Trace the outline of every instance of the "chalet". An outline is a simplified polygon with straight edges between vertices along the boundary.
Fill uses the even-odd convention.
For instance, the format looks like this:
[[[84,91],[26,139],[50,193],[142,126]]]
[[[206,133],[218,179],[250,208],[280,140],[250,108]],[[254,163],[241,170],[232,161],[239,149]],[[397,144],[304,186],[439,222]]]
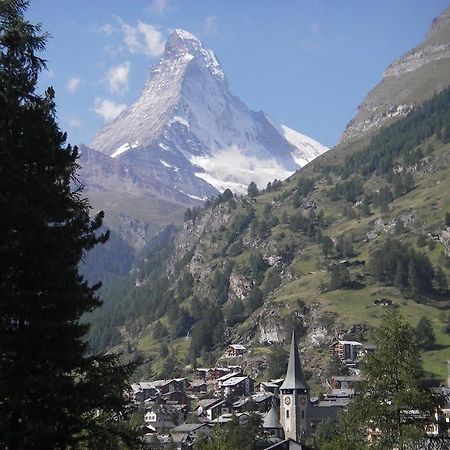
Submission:
[[[246,407],[250,401],[250,399],[248,398],[243,398],[233,402],[233,403],[232,407],[234,412],[237,413],[243,412]]]
[[[253,394],[250,398],[251,400],[254,404],[256,408],[259,412],[268,412],[271,408],[273,403],[274,397],[272,393],[268,392],[259,392],[255,394]]]
[[[331,389],[345,389],[354,388],[355,384],[361,381],[363,377],[356,375],[348,375],[346,376],[334,376],[330,378],[329,383]]]
[[[207,424],[189,424],[185,423],[174,428],[170,431],[170,435],[173,442],[177,450],[186,450],[191,448],[198,437],[202,435],[205,436],[210,436],[212,433],[212,427]]]
[[[131,390],[130,395],[133,401],[139,404],[140,403],[150,398],[157,396],[158,392],[153,383],[147,382],[141,382],[137,383],[131,384]]]
[[[392,300],[388,299],[378,299],[374,301],[374,305],[378,306],[387,307],[392,307],[393,305],[393,304]]]
[[[186,378],[178,378],[176,379],[171,379],[157,380],[152,382],[153,386],[157,389],[160,394],[164,394],[175,391],[185,391],[188,385],[188,382]]]
[[[225,358],[234,358],[243,356],[247,351],[246,347],[242,345],[238,344],[232,344],[227,347],[223,356]]]
[[[350,362],[354,362],[357,358],[358,354],[358,350],[362,348],[363,344],[357,341],[343,340],[338,340],[330,345],[330,353],[338,357],[343,363]]]
[[[201,379],[197,380],[194,380],[189,383],[188,391],[189,391],[193,394],[197,394],[206,393],[207,391],[207,383],[203,380],[205,379]]]
[[[223,395],[226,396],[232,395],[237,397],[244,396],[248,396],[253,390],[253,380],[247,376],[236,376],[226,380],[222,382],[220,387]]]
[[[244,412],[240,413],[227,413],[223,414],[215,419],[214,419],[213,423],[218,425],[222,425],[230,422],[234,419],[232,418],[237,418],[239,425],[245,425],[248,421],[248,413]]]
[[[199,401],[195,410],[196,415],[199,416],[207,416],[207,411],[210,409],[215,405],[222,402],[222,399],[218,398],[210,398],[208,399],[203,399]]]
[[[217,367],[209,369],[208,370],[207,375],[207,379],[210,380],[216,380],[221,377],[225,375],[230,373],[232,371],[228,368],[222,368]]]
[[[190,402],[188,395],[183,391],[178,390],[174,390],[166,393],[162,395],[162,397],[165,401],[170,402],[171,402],[182,405],[188,405]]]
[[[271,380],[267,382],[260,382],[258,385],[258,390],[261,392],[266,392],[271,393],[277,395],[279,394],[279,388],[283,380],[283,379],[279,380]]]
[[[218,389],[222,389],[222,384],[230,379],[241,376],[242,375],[242,371],[237,371],[235,372],[231,372],[224,375],[220,377],[215,380],[216,386]]]
[[[159,422],[172,420],[174,415],[172,410],[168,408],[164,405],[156,405],[149,409],[145,411],[144,418],[144,423],[155,422]]]
[[[227,400],[220,400],[219,402],[212,405],[208,407],[205,411],[205,415],[208,420],[211,421],[215,420],[218,417],[224,414],[227,414],[232,412],[232,404]]]

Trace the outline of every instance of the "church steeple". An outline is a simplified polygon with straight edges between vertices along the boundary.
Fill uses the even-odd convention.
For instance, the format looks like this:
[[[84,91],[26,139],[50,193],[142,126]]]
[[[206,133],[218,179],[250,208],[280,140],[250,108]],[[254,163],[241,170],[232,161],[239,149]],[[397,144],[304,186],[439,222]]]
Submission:
[[[280,389],[280,421],[283,428],[286,439],[290,439],[299,442],[305,438],[309,432],[309,420],[308,416],[309,402],[309,389],[304,379],[297,347],[296,342],[295,330],[293,330],[287,371],[285,379]]]
[[[295,329],[293,328],[290,348],[290,352],[287,371],[285,379],[280,389],[308,389],[306,384],[302,370],[298,351],[296,343]]]

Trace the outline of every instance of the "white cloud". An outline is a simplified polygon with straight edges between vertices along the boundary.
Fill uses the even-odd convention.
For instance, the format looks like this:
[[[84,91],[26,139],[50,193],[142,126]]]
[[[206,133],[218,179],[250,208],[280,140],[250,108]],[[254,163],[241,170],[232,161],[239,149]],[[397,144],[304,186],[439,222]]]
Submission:
[[[167,10],[168,6],[168,0],[152,0],[148,8],[148,10],[154,13],[161,14],[162,14]]]
[[[126,23],[122,19],[118,18],[118,20],[121,26],[124,38],[124,41],[128,49],[132,53],[140,53],[155,57],[160,56],[164,51],[164,39],[162,33],[154,26],[138,20],[137,26],[133,26]]]
[[[79,128],[83,125],[82,124],[81,120],[75,117],[71,117],[73,118],[69,118],[68,123],[69,127],[74,128]]]
[[[122,91],[128,91],[128,84],[130,68],[130,62],[127,61],[121,64],[110,69],[107,75],[107,80],[109,87],[111,93],[118,93]]]
[[[217,34],[218,30],[218,21],[217,16],[209,16],[204,19],[204,24],[203,28],[204,30],[204,34],[209,35],[213,35]]]
[[[138,26],[139,31],[144,37],[147,53],[151,56],[160,56],[164,51],[164,40],[160,31],[152,25],[147,24],[139,21]]]
[[[109,121],[114,119],[123,111],[127,108],[127,104],[117,104],[110,100],[97,98],[95,99],[94,112],[98,115],[102,117],[105,121]]]
[[[220,151],[211,156],[195,156],[189,160],[190,162],[203,168],[206,173],[197,173],[196,176],[205,180],[220,190],[228,188],[237,193],[245,193],[248,185],[253,181],[260,187],[265,187],[268,182],[276,179],[285,179],[294,172],[286,170],[280,163],[273,159],[266,159],[262,160],[250,154],[246,154],[246,150],[233,145],[231,147]]]
[[[78,77],[71,77],[68,81],[66,85],[66,89],[71,93],[75,93],[77,89],[81,82],[81,79]]]

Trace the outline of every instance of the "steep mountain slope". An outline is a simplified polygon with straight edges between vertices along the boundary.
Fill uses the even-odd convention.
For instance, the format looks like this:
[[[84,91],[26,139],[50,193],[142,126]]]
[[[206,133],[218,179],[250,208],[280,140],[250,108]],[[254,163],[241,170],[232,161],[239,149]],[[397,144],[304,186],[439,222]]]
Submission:
[[[86,192],[93,206],[106,211],[106,225],[117,233],[117,237],[139,252],[159,230],[170,224],[181,224],[184,211],[187,207],[199,206],[207,199],[230,187],[235,192],[244,192],[252,180],[262,187],[275,178],[283,179],[328,149],[315,141],[287,127],[274,124],[264,113],[251,111],[236,97],[229,92],[226,78],[218,61],[212,51],[204,47],[196,37],[183,30],[175,30],[167,40],[164,57],[151,69],[149,78],[139,99],[117,118],[104,126],[94,138],[90,146],[81,146],[82,155],[80,179],[86,187]],[[96,253],[99,264],[103,264],[101,251]]]
[[[443,90],[437,85],[429,92],[442,91],[406,115],[367,130],[349,145],[342,145],[320,157],[286,181],[271,183],[263,193],[253,199],[225,192],[201,210],[189,211],[182,231],[162,236],[129,276],[104,290],[105,306],[93,317],[92,344],[96,349],[128,348],[135,359],[142,356],[155,372],[161,371],[161,356],[167,352],[167,345],[184,363],[209,364],[219,356],[228,342],[240,342],[250,347],[249,363],[257,377],[267,366],[270,345],[275,342],[285,343],[291,327],[295,325],[301,336],[302,356],[313,384],[324,380],[329,360],[328,346],[337,335],[365,340],[370,339],[370,330],[383,310],[377,301],[388,298],[414,327],[422,316],[431,319],[438,345],[424,353],[425,366],[430,375],[445,377],[448,348],[450,344],[450,325],[446,313],[450,306],[448,284],[450,271],[450,89]]]
[[[393,119],[406,115],[413,106],[421,103],[443,89],[450,85],[450,5],[442,14],[433,21],[431,28],[425,40],[418,46],[408,52],[401,58],[393,62],[384,72],[382,81],[371,90],[358,108],[358,112],[354,119],[348,124],[343,136],[343,142],[350,141],[360,138],[369,131],[376,131],[385,123]]]
[[[424,106],[411,112],[407,117],[380,132],[369,146],[360,150],[359,161],[370,160],[374,146],[391,159],[391,167],[379,160],[375,166],[359,165],[352,174],[345,175],[346,165],[337,166],[331,171],[319,173],[310,178],[299,173],[282,183],[276,183],[255,199],[224,194],[201,210],[188,215],[184,228],[180,233],[160,242],[130,276],[104,290],[105,308],[94,320],[93,344],[98,350],[128,341],[136,354],[140,353],[153,359],[153,369],[159,371],[160,342],[168,342],[184,361],[203,365],[220,354],[227,342],[240,342],[251,347],[255,376],[267,363],[267,346],[274,342],[284,342],[292,326],[296,326],[302,336],[305,365],[312,370],[313,382],[321,381],[328,362],[328,346],[337,335],[369,340],[370,330],[383,308],[376,305],[375,300],[389,299],[414,326],[422,315],[432,320],[439,345],[425,356],[426,369],[433,375],[444,376],[446,369],[446,353],[450,344],[450,336],[440,331],[448,326],[443,311],[450,307],[448,285],[450,262],[450,212],[449,180],[450,168],[450,91],[445,91]]]
[[[252,180],[263,186],[275,178],[285,178],[299,167],[325,151],[326,147],[292,130],[280,128],[272,124],[263,112],[252,112],[236,97],[229,92],[227,81],[220,65],[212,51],[204,47],[193,34],[178,29],[171,34],[167,41],[163,58],[153,67],[148,81],[139,99],[117,118],[103,128],[94,138],[90,147],[124,163],[139,166],[155,176],[160,184],[195,198],[205,198],[228,187],[243,192]]]

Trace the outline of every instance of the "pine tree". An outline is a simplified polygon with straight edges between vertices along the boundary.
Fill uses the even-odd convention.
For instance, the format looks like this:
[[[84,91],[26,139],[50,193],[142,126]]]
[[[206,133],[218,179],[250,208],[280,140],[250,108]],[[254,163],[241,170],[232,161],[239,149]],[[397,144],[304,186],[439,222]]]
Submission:
[[[322,252],[325,257],[325,259],[327,259],[329,254],[333,251],[334,247],[334,244],[332,240],[329,236],[323,235],[320,242]]]
[[[429,350],[433,348],[436,342],[436,338],[430,320],[423,316],[422,316],[417,325],[416,330],[417,339],[419,346],[425,350]]]
[[[423,371],[414,331],[397,312],[393,311],[385,315],[374,336],[374,340],[377,347],[375,352],[368,355],[362,365],[363,380],[360,386],[360,392],[351,403],[348,410],[337,427],[339,431],[330,444],[322,448],[333,449],[366,448],[364,442],[370,430],[378,429],[368,449],[409,449],[430,448],[425,445],[425,425],[434,420],[435,409],[444,403],[442,397],[423,388],[421,382]],[[348,434],[345,430],[346,424],[351,424]]]
[[[448,288],[448,285],[447,278],[441,266],[437,266],[435,269],[435,279],[436,285],[438,290],[443,293],[447,292]]]
[[[252,181],[249,185],[247,189],[248,196],[253,198],[259,195],[259,191],[257,186],[255,182]]]
[[[102,222],[102,213],[91,220],[89,202],[82,197],[76,178],[78,151],[65,143],[66,135],[60,131],[55,120],[54,90],[50,88],[41,96],[35,91],[39,73],[45,66],[45,61],[37,55],[44,50],[46,37],[38,26],[31,24],[23,18],[28,4],[25,0],[0,0],[0,296],[0,447],[8,449],[119,448],[120,436],[128,437],[117,420],[125,410],[123,394],[130,371],[128,367],[120,366],[115,356],[86,356],[87,345],[83,339],[88,327],[80,322],[81,315],[101,305],[94,291],[78,273],[79,262],[94,245],[107,239],[107,235],[95,235]]]

